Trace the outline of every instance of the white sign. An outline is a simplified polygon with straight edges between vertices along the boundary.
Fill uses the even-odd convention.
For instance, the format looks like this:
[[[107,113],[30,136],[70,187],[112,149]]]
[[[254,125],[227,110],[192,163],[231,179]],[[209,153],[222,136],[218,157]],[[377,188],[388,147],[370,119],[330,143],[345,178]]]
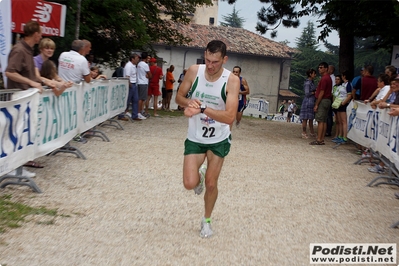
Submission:
[[[366,243],[364,244],[350,243],[310,243],[310,264],[338,264],[342,265],[353,264],[383,264],[385,265],[392,264],[396,265],[396,243],[383,244],[379,243]]]
[[[393,48],[391,61],[391,65],[395,66],[398,70],[399,66],[399,45],[394,45]]]
[[[389,116],[387,109],[372,109],[370,106],[358,101],[352,102],[347,106],[348,128],[348,138],[361,145],[372,149],[379,152],[392,162],[399,168],[399,116]]]
[[[246,108],[243,113],[243,115],[247,116],[251,116],[261,118],[266,118],[269,112],[269,102],[266,101],[266,100],[258,98],[250,98],[250,100],[247,107]]]
[[[0,102],[0,175],[3,175],[26,163],[28,161],[34,159],[35,146],[34,144],[37,122],[37,118],[39,98],[38,89],[30,89],[19,95],[22,96],[7,102]]]

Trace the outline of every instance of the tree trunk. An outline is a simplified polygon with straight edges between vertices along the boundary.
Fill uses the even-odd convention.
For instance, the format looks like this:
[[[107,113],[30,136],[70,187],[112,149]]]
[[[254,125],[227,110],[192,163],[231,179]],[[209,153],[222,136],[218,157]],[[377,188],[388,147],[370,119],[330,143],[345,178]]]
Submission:
[[[345,34],[345,35],[340,32],[339,35],[340,40],[339,55],[339,73],[341,73],[344,71],[349,71],[349,79],[352,80],[354,76],[354,38],[352,34]]]
[[[76,40],[79,39],[80,29],[80,21],[81,5],[81,1],[83,0],[77,0],[77,9],[76,20],[75,37]]]

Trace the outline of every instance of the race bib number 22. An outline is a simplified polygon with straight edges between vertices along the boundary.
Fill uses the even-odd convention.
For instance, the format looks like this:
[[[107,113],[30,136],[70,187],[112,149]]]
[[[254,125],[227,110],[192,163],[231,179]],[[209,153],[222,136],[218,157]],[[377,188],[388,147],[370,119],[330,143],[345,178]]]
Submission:
[[[218,122],[207,116],[203,114],[202,114],[198,116],[197,121],[198,125],[196,134],[198,139],[205,139],[216,138],[220,137],[221,133],[221,126],[220,122]]]

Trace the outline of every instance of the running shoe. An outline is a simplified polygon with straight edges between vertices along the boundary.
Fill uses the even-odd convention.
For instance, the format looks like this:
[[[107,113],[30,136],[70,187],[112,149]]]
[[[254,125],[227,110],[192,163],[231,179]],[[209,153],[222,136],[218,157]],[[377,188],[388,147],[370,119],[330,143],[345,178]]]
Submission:
[[[204,163],[199,169],[200,181],[198,185],[194,188],[194,191],[196,195],[200,195],[203,192],[204,188],[204,184],[205,176],[207,167]]]
[[[203,219],[202,217],[201,226],[200,237],[204,238],[208,238],[212,236],[213,234],[212,227],[211,229],[211,224],[206,222],[204,217]]]
[[[331,140],[332,142],[336,142],[340,140],[340,138],[338,137],[336,137]]]
[[[140,113],[138,113],[138,118],[142,120],[145,120],[147,118],[144,116]]]
[[[347,140],[342,139],[344,138],[338,138],[340,139],[334,142],[337,144],[346,144],[347,142]]]
[[[240,126],[240,122],[236,122],[236,127],[239,128]]]

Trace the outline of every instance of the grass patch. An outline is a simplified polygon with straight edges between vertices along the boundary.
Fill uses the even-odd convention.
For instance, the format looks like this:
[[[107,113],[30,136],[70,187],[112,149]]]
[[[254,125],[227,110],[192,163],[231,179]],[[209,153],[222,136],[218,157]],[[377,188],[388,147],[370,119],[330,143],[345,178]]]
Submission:
[[[177,110],[173,110],[173,112],[166,111],[162,110],[157,110],[157,114],[159,114],[161,116],[166,116],[175,117],[184,116],[184,112],[182,111]],[[154,110],[149,110],[150,115],[154,114],[151,112]]]
[[[20,227],[23,222],[26,222],[25,218],[29,215],[42,215],[57,216],[57,210],[53,210],[42,207],[38,208],[34,208],[27,205],[11,201],[11,195],[0,196],[0,233],[4,233],[6,229],[8,229]],[[51,222],[45,224],[53,224],[54,220]]]

